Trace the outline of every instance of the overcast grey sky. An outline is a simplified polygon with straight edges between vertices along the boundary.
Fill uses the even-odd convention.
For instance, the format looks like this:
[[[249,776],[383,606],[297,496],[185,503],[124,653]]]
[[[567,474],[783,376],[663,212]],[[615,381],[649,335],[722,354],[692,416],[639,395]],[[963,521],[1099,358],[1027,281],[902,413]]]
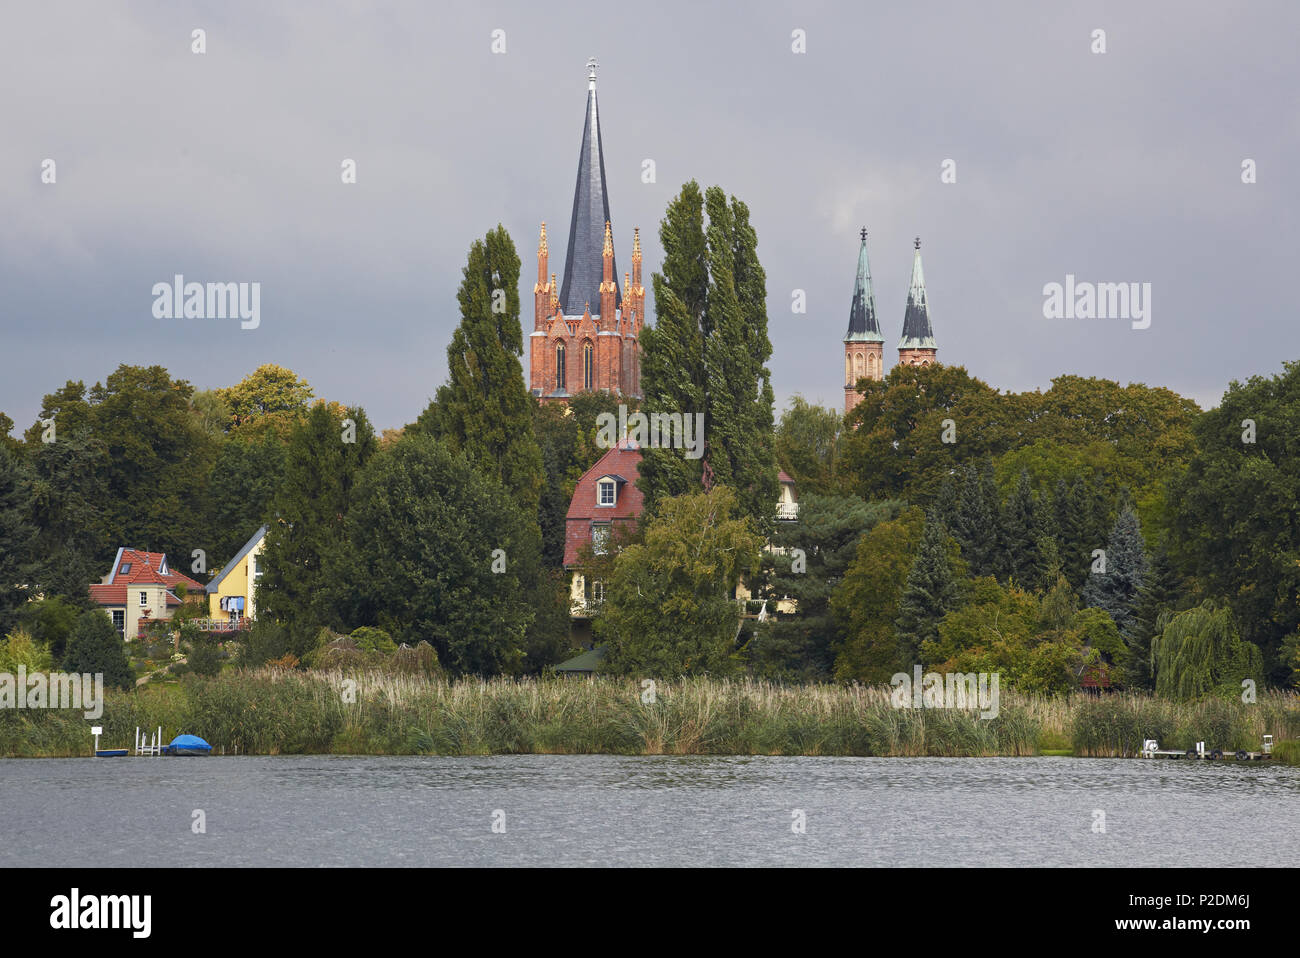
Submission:
[[[861,226],[866,224],[878,312],[891,365],[903,319],[914,235],[920,234],[938,355],[1000,388],[1035,389],[1063,372],[1162,385],[1212,406],[1231,379],[1273,373],[1300,352],[1291,294],[1297,238],[1297,42],[1300,8],[1295,2],[1041,3],[674,3],[642,5],[363,3],[76,3],[9,0],[0,41],[0,353],[0,408],[26,428],[45,395],[70,378],[101,382],[119,363],[160,364],[202,389],[232,384],[265,361],[292,367],[324,397],[363,405],[379,428],[413,421],[445,376],[445,348],[458,317],[455,293],[469,243],[501,221],[521,250],[525,333],[530,332],[537,226],[547,220],[554,272],[561,273],[586,95],[585,60],[595,56],[613,226],[620,270],[629,268],[633,225],[642,227],[647,284],[660,263],[658,220],[684,180],[720,185],[749,204],[768,281],[772,376],[780,409],[794,392],[837,407],[842,403],[842,353]],[[261,327],[242,331],[237,320],[154,319],[151,287],[179,272],[189,280],[261,282]],[[1094,282],[1151,282],[1151,328],[1134,331],[1128,321],[1044,319],[1043,286],[1069,274]],[[342,159],[357,160],[358,184],[341,184]],[[192,29],[206,29],[207,53],[191,54]],[[57,184],[40,183],[43,159],[57,161]],[[792,289],[807,291],[807,314],[791,313]],[[1105,29],[1107,53],[1092,54],[1092,30]],[[1242,184],[1244,159],[1256,160],[1258,183]],[[656,161],[657,183],[641,182],[644,159]],[[806,31],[806,54],[792,53],[793,30]],[[956,161],[957,182],[940,182],[945,159]],[[505,31],[506,53],[491,52],[495,29]]]

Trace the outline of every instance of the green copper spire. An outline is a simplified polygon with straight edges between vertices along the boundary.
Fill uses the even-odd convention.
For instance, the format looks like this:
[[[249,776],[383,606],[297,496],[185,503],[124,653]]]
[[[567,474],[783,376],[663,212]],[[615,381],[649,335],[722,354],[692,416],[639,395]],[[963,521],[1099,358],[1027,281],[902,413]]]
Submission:
[[[851,306],[848,330],[844,342],[883,342],[877,319],[866,244],[867,231],[864,226],[861,231],[861,240],[854,291]]]
[[[898,349],[937,349],[932,330],[929,314],[920,253],[920,240],[918,236],[915,241],[915,250],[912,274],[902,335]]]

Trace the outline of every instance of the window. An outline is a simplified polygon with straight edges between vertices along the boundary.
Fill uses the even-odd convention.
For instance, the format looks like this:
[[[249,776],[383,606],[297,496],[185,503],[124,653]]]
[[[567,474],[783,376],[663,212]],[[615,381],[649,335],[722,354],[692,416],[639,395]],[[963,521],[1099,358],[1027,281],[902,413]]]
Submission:
[[[132,567],[132,563],[126,562],[122,563],[119,569],[119,574],[126,575],[130,573]]]
[[[255,580],[261,577],[264,571],[263,564],[260,556],[253,556],[253,562],[254,578]]]
[[[607,507],[615,505],[616,499],[616,486],[614,481],[610,479],[604,479],[598,482],[598,489],[597,506]]]
[[[603,555],[607,553],[608,549],[610,534],[610,527],[608,523],[592,523],[591,538],[593,548],[593,552],[597,555]]]
[[[584,354],[583,358],[584,366],[584,390],[592,390],[594,364],[593,359],[593,349],[592,345],[589,341],[584,344]]]
[[[592,604],[598,606],[603,603],[605,595],[605,588],[602,580],[597,580],[592,582],[591,588],[592,592]]]
[[[112,618],[114,627],[120,635],[124,636],[125,618],[125,610],[112,610]]]
[[[566,387],[565,362],[565,348],[564,343],[560,342],[556,344],[556,391],[564,391]]]
[[[143,591],[139,592],[139,605],[143,607],[147,606],[148,602],[148,593]]]

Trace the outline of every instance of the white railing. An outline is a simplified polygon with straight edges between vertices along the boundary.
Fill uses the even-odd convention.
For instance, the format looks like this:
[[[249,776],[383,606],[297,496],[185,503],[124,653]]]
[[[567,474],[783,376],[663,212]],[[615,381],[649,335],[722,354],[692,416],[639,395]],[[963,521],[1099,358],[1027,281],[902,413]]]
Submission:
[[[782,502],[777,504],[776,517],[779,520],[792,520],[797,519],[798,513],[798,504],[794,502]]]

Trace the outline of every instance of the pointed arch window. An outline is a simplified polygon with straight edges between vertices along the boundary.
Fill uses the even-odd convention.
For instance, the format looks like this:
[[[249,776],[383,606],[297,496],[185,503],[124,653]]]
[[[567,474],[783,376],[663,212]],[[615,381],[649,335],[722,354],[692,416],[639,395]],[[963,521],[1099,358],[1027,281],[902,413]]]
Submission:
[[[593,390],[594,364],[593,347],[591,341],[585,341],[583,349],[583,386],[584,390]]]
[[[855,354],[855,372],[854,379],[855,385],[858,380],[862,379],[865,373],[864,364],[864,358],[863,353],[859,352]]]
[[[566,389],[565,347],[564,342],[557,342],[556,347],[556,387],[557,391],[562,391]]]

